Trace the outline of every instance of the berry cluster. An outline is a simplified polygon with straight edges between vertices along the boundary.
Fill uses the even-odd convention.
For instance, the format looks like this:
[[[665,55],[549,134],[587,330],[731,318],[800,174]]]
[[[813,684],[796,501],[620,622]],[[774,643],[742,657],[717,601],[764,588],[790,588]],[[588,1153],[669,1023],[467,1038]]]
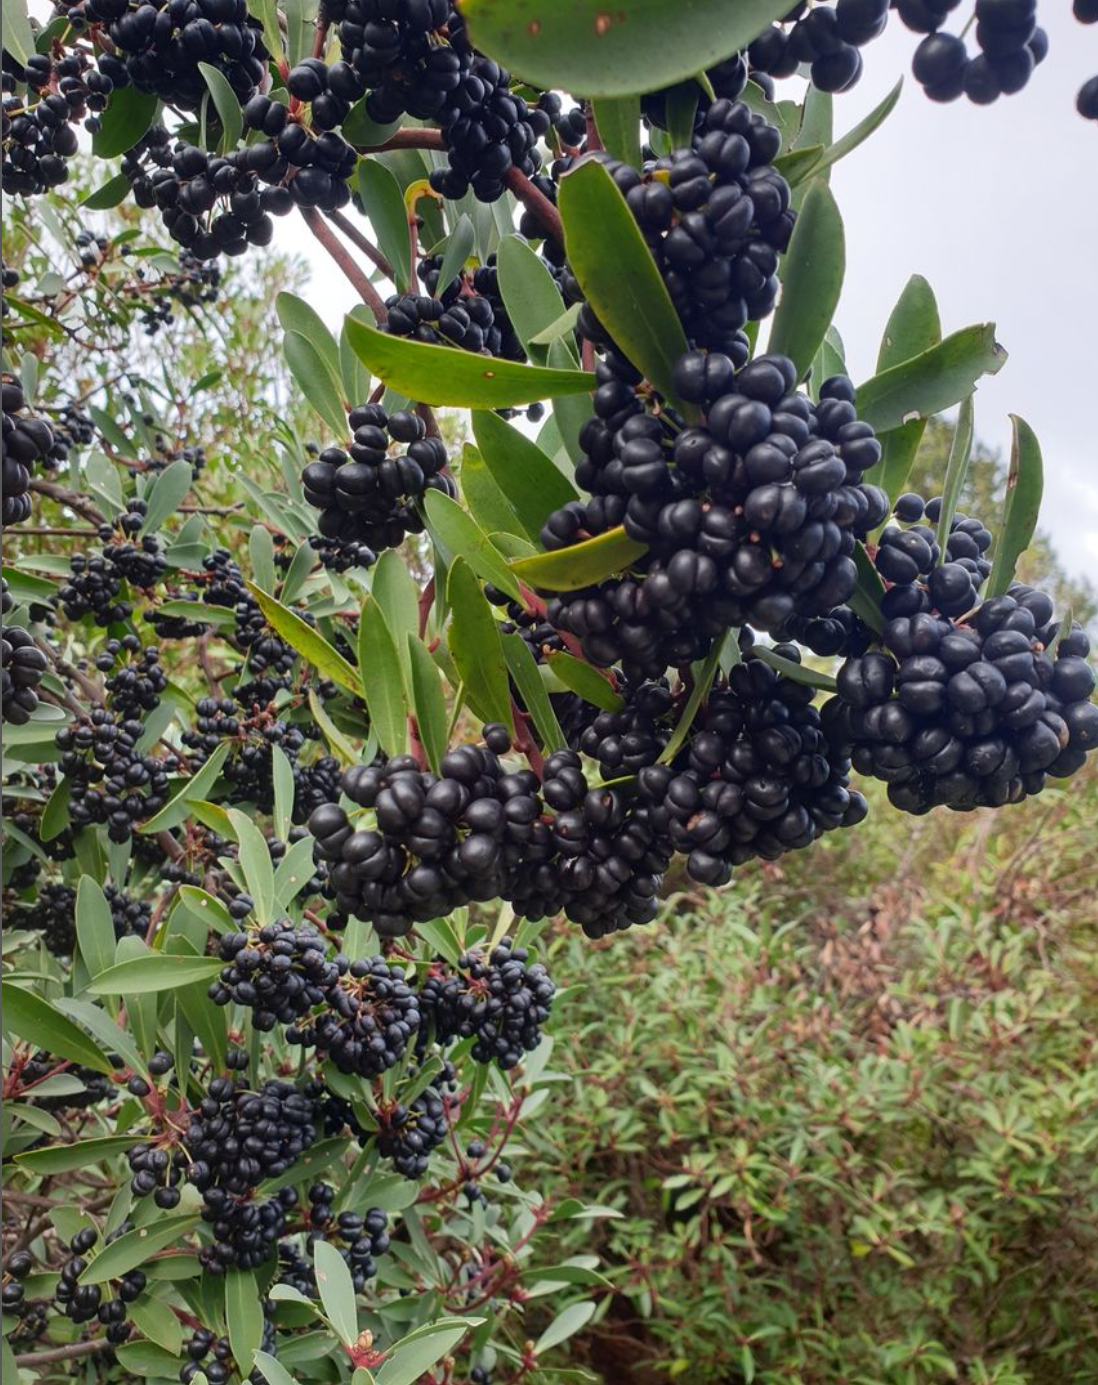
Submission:
[[[393,296],[387,300],[388,315],[383,330],[393,335],[409,337],[432,344],[453,345],[469,351],[506,359],[525,360],[525,352],[515,332],[499,291],[494,253],[485,265],[477,267],[471,274],[460,273],[447,285],[440,288],[439,282],[442,260],[440,256],[428,257],[421,261],[418,272],[429,296],[411,293]]]
[[[106,1341],[115,1344],[124,1342],[129,1335],[129,1326],[126,1321],[128,1305],[139,1297],[148,1282],[141,1269],[132,1269],[119,1278],[117,1294],[104,1300],[104,1288],[99,1284],[80,1284],[79,1277],[89,1265],[87,1254],[100,1238],[96,1227],[86,1227],[77,1233],[68,1244],[72,1255],[63,1263],[54,1293],[55,1301],[75,1324],[83,1324],[96,1319],[106,1326]],[[106,1238],[107,1245],[132,1229],[131,1223],[125,1222]]]
[[[197,702],[193,727],[182,735],[182,744],[197,753],[199,761],[204,763],[223,741],[231,742],[232,749],[220,772],[234,787],[237,801],[254,802],[263,812],[271,812],[274,799],[272,750],[277,744],[292,762],[304,744],[305,737],[300,729],[278,718],[264,708],[248,716],[233,699],[206,697]]]
[[[437,959],[419,995],[425,1020],[433,1025],[435,1037],[443,1044],[458,1038],[473,1038],[472,1057],[479,1063],[497,1062],[501,1069],[510,1070],[522,1060],[523,1054],[536,1048],[541,1040],[540,1026],[548,1020],[555,988],[543,964],[527,965],[528,953],[506,936],[487,958],[476,950],[459,957],[455,970]]]
[[[2,453],[0,457],[0,470],[2,474],[2,522],[5,527],[24,522],[31,514],[30,483],[35,463],[46,463],[53,445],[53,433],[48,423],[27,411],[24,389],[16,377],[5,372],[0,387],[0,399],[2,403]]]
[[[58,598],[68,620],[77,620],[91,614],[97,624],[104,627],[127,620],[133,612],[132,603],[124,595],[124,586],[151,592],[167,573],[168,565],[157,536],[151,533],[137,539],[144,522],[147,506],[143,500],[128,501],[126,512],[112,525],[100,526],[99,535],[104,544],[102,555],[89,557],[78,552],[71,559],[69,580],[59,589]]]
[[[838,674],[838,691],[823,710],[832,743],[851,756],[856,771],[887,782],[890,802],[903,811],[920,814],[940,804],[959,810],[1017,802],[1042,790],[1048,777],[1065,778],[1077,772],[1098,743],[1098,707],[1090,702],[1096,678],[1087,661],[1090,640],[1078,625],[1060,638],[1050,597],[1021,584],[961,612],[947,587],[944,610],[931,591],[931,580],[952,564],[944,564],[925,582],[890,589],[906,595],[907,611],[896,610],[886,622],[878,648],[844,662]]]
[[[318,1239],[324,1239],[336,1245],[348,1266],[356,1292],[362,1292],[367,1282],[377,1275],[376,1259],[389,1249],[388,1220],[384,1211],[374,1208],[367,1211],[365,1215],[347,1211],[336,1213],[333,1206],[337,1191],[332,1185],[320,1182],[309,1188],[309,1224],[314,1230],[309,1239],[310,1248]],[[315,1292],[315,1286],[305,1292]]]
[[[102,672],[111,672],[105,683],[109,704],[116,715],[126,720],[139,718],[157,707],[169,681],[159,663],[159,651],[153,646],[142,646],[136,635],[126,635],[120,640],[109,640],[95,662]],[[125,655],[138,656],[115,670],[115,665]]]
[[[46,656],[26,629],[16,625],[6,624],[3,629],[0,659],[2,682],[0,686],[0,709],[3,721],[16,725],[24,725],[37,708],[39,701],[37,690],[47,666]]]
[[[99,54],[99,70],[117,89],[130,85],[184,111],[197,111],[209,89],[198,64],[207,64],[219,70],[241,102],[247,99],[265,76],[268,56],[261,39],[259,23],[251,17],[245,0],[156,0],[80,0],[66,7],[66,17],[77,29],[96,24],[109,37],[112,48]]]
[[[219,548],[203,560],[203,574],[200,580],[202,602],[206,605],[233,610],[235,617],[234,644],[247,654],[247,671],[253,676],[249,684],[238,683],[234,696],[242,709],[267,708],[279,690],[289,687],[296,654],[290,646],[271,633],[257,601],[248,589],[242,573],[227,549]]]
[[[885,493],[861,480],[881,455],[872,427],[858,420],[850,381],[838,376],[822,384],[818,405],[796,390],[796,369],[784,356],[759,356],[737,372],[729,356],[694,351],[680,358],[673,377],[680,397],[705,409],[702,422],[688,427],[670,411],[649,412],[635,389],[602,364],[594,402],[596,415],[580,433],[585,456],[575,475],[593,497],[558,510],[547,521],[541,538],[546,549],[564,548],[620,524],[649,551],[636,567],[644,571],[550,600],[547,613],[552,625],[578,638],[588,659],[605,667],[621,662],[629,679],[659,678],[669,664],[680,666],[705,655],[713,638],[745,623],[776,632],[792,617],[821,614],[844,602],[855,589],[854,542],[883,520],[888,508]]]
[[[233,1378],[244,1379],[233,1357],[228,1336],[217,1336],[208,1329],[199,1326],[185,1343],[184,1350],[187,1359],[178,1376],[183,1385],[187,1385],[201,1372],[209,1385],[226,1385]],[[272,1355],[276,1344],[275,1326],[268,1315],[270,1305],[265,1301],[261,1350]],[[253,1385],[261,1385],[265,1378],[257,1367],[246,1379]]]
[[[78,150],[78,137],[73,123],[105,108],[112,83],[89,65],[87,55],[77,49],[54,62],[48,54],[31,54],[24,68],[19,66],[5,48],[3,56],[3,153],[2,176],[5,191],[26,197],[38,195],[68,180],[68,161]],[[87,120],[90,128],[98,122],[94,114]],[[22,95],[16,93],[20,83],[25,89]]]
[[[379,1154],[390,1161],[396,1171],[406,1178],[414,1180],[422,1178],[427,1170],[431,1152],[443,1143],[450,1127],[446,1096],[455,1087],[453,1066],[447,1063],[426,1089],[406,1106],[399,1102],[383,1102],[379,1104],[376,1143]]]
[[[278,1024],[291,1025],[325,1000],[340,976],[348,970],[346,958],[336,962],[327,960],[325,939],[309,926],[295,928],[287,922],[267,925],[253,933],[224,934],[219,941],[219,955],[227,964],[208,991],[215,1005],[239,1004],[251,1010],[253,1028],[267,1032]]]
[[[90,715],[59,731],[55,739],[61,753],[59,769],[71,782],[69,811],[72,828],[98,823],[106,823],[110,840],[121,843],[129,839],[137,822],[151,816],[167,803],[170,793],[167,761],[140,752],[137,747],[145,729],[140,720],[118,717],[105,708],[96,708]]]
[[[324,1010],[307,1025],[297,1025],[286,1032],[288,1040],[312,1047],[329,1056],[340,1072],[375,1078],[397,1065],[420,1026],[419,1000],[399,969],[378,957],[338,964],[339,977],[328,985],[323,996]]]
[[[699,122],[691,148],[678,149],[640,170],[606,158],[606,164],[635,217],[654,256],[692,345],[728,353],[740,365],[747,357],[747,343],[741,332],[748,320],[758,320],[770,314],[776,298],[778,257],[787,247],[794,222],[788,183],[771,165],[781,148],[781,133],[742,102],[721,99],[711,104]],[[578,318],[581,332],[597,343],[609,343],[609,337],[587,304]]]
[[[353,409],[348,418],[353,437],[348,450],[330,446],[304,468],[303,479],[306,500],[320,511],[318,520],[319,542],[313,541],[326,567],[339,571],[352,566],[369,567],[380,550],[399,546],[408,534],[422,532],[423,521],[416,507],[428,488],[455,495],[453,482],[445,472],[448,457],[442,438],[427,435],[426,425],[420,415],[404,409],[390,415],[380,404],[367,404]],[[397,455],[388,455],[392,443],[405,449]]]
[[[977,0],[975,37],[979,53],[971,58],[964,38],[944,32],[941,27],[959,0],[898,0],[897,10],[907,27],[926,35],[916,49],[912,65],[915,76],[931,99],[944,103],[965,95],[976,104],[987,105],[1004,95],[1015,94],[1026,85],[1036,65],[1044,59],[1048,50],[1048,36],[1036,23],[1036,0]]]
[[[59,958],[71,957],[76,947],[75,918],[76,891],[72,887],[53,882],[47,882],[40,886],[34,903],[21,908],[13,914],[13,921],[40,932],[47,950]],[[145,937],[151,918],[151,908],[148,902],[130,895],[109,882],[104,888],[104,894],[110,907],[116,940],[131,935]]]

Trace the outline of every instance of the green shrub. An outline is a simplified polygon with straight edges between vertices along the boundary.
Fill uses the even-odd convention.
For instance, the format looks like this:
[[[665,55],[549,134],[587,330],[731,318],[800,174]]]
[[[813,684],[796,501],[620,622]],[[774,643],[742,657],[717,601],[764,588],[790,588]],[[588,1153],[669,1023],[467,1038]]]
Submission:
[[[901,835],[883,815],[873,815],[856,843],[835,842],[779,868],[765,867],[717,898],[678,901],[659,929],[633,932],[597,949],[565,939],[558,968],[586,978],[581,994],[563,1007],[554,1058],[575,1085],[574,1100],[558,1101],[553,1143],[542,1148],[549,1192],[594,1197],[622,1214],[593,1230],[617,1293],[588,1343],[591,1363],[609,1380],[861,1382],[1080,1382],[1098,1379],[1098,1188],[1098,1081],[1094,1027],[1098,971],[1091,903],[1097,878],[1092,839],[1098,782],[1092,775],[1076,792],[1052,794],[1044,816],[932,816]]]

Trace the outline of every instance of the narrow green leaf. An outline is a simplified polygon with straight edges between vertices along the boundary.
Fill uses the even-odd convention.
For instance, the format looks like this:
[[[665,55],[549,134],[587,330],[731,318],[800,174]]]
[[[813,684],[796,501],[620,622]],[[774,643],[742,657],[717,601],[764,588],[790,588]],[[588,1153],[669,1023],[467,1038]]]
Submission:
[[[937,301],[929,282],[920,275],[913,275],[907,282],[888,319],[879,350],[876,367],[879,374],[916,357],[941,341],[941,326]]]
[[[259,604],[265,618],[275,631],[325,678],[330,679],[357,696],[362,696],[362,687],[355,669],[341,654],[328,643],[318,630],[272,596],[249,582],[248,587]]]
[[[87,1000],[62,997],[55,1002],[55,1008],[70,1018],[77,1021],[94,1035],[104,1053],[118,1055],[124,1063],[139,1073],[145,1071],[145,1064],[130,1035],[112,1020],[103,1008]]]
[[[822,173],[860,146],[883,124],[897,104],[902,91],[904,78],[900,77],[885,98],[860,122],[826,149],[814,169],[815,174]]]
[[[306,338],[324,362],[337,388],[342,384],[338,345],[321,317],[309,303],[292,293],[284,290],[277,295],[276,308],[283,331],[294,332]]]
[[[752,649],[751,655],[791,681],[821,690],[834,692],[837,687],[835,678],[824,672],[796,662],[778,654],[773,650],[765,646],[756,644]]]
[[[276,63],[282,58],[283,52],[282,33],[279,25],[276,0],[249,0],[248,9],[252,16],[260,21],[262,26],[263,40],[268,52]]]
[[[404,753],[407,745],[407,708],[402,665],[393,635],[377,602],[371,595],[366,597],[360,617],[358,640],[359,661],[365,698],[372,726],[384,751],[390,756]]]
[[[121,204],[131,192],[132,184],[124,174],[118,174],[83,199],[79,205],[86,210],[108,210]]]
[[[254,912],[259,923],[264,925],[272,921],[274,897],[273,868],[268,844],[259,829],[248,815],[237,809],[229,809],[229,817],[237,838],[239,864],[244,875],[247,889],[255,904]]]
[[[958,403],[971,392],[977,380],[983,375],[997,373],[1005,362],[1007,353],[996,341],[994,324],[980,324],[959,330],[924,352],[876,375],[857,389],[858,415],[881,433],[918,417],[927,418]]]
[[[219,149],[223,155],[235,150],[243,131],[243,117],[239,100],[227,79],[219,69],[210,64],[199,62],[197,66],[206,83],[219,117],[222,133]]]
[[[284,337],[283,348],[290,370],[310,405],[318,415],[332,430],[336,437],[342,439],[347,434],[347,420],[338,389],[324,359],[311,342],[297,331],[287,331]]]
[[[408,398],[434,405],[479,408],[513,407],[559,395],[590,392],[595,386],[595,375],[580,371],[546,369],[390,336],[353,319],[346,320],[346,329],[353,349],[369,370],[381,381]]]
[[[163,809],[139,828],[144,835],[175,827],[187,819],[190,811],[189,805],[192,801],[207,798],[232,747],[229,742],[222,742],[210,756],[203,766],[179,788]]]
[[[292,814],[294,795],[294,779],[293,768],[287,756],[280,746],[276,745],[272,747],[272,772],[274,795],[273,825],[277,837],[283,842],[287,841],[292,824]]]
[[[364,158],[359,162],[357,175],[359,192],[364,209],[376,236],[378,247],[393,268],[398,292],[409,292],[413,287],[410,239],[403,195],[397,179],[384,164],[375,158]]]
[[[595,706],[611,712],[622,711],[626,702],[614,689],[603,673],[569,653],[558,651],[548,654],[548,664],[555,676],[570,689]]]
[[[648,92],[682,81],[721,62],[747,46],[788,10],[788,0],[743,0],[698,0],[676,5],[663,0],[632,0],[626,8],[610,9],[600,0],[575,0],[571,4],[546,6],[537,0],[464,0],[463,9],[474,45],[526,81],[542,88],[580,92],[589,98],[612,97]]]
[[[498,625],[471,566],[461,558],[456,558],[450,570],[446,593],[452,610],[449,647],[470,704],[483,721],[497,721],[509,726],[512,722],[508,679]]]
[[[133,85],[113,90],[106,110],[101,117],[100,128],[92,137],[92,152],[99,159],[110,159],[121,155],[138,143],[153,123],[159,106],[156,96],[140,92]]]
[[[460,476],[461,493],[471,515],[481,529],[488,535],[505,534],[520,538],[527,533],[514,508],[498,484],[485,462],[479,449],[467,442],[462,449]]]
[[[855,544],[854,558],[858,573],[857,587],[847,603],[856,615],[871,629],[879,633],[883,631],[885,623],[880,608],[880,603],[885,591],[884,584],[873,562],[862,543]]]
[[[168,1352],[162,1347],[151,1341],[137,1340],[127,1342],[116,1348],[118,1363],[128,1375],[150,1378],[157,1381],[170,1380],[177,1376],[180,1364],[178,1355]],[[200,1385],[206,1378],[203,1372],[199,1372],[192,1378],[191,1385]]]
[[[616,158],[638,169],[642,166],[641,142],[640,138],[641,122],[640,98],[637,94],[616,98],[602,98],[593,103],[595,123],[605,149]]]
[[[53,840],[63,832],[70,822],[68,806],[71,794],[72,781],[66,777],[59,779],[46,804],[39,823],[39,837],[44,844]]]
[[[274,891],[275,901],[280,910],[285,911],[294,898],[303,890],[314,874],[313,853],[313,843],[311,837],[304,837],[290,846],[274,872]]]
[[[377,1385],[415,1385],[437,1362],[450,1353],[466,1334],[478,1326],[480,1319],[447,1318],[423,1326],[396,1342],[387,1355],[376,1375]]]
[[[583,1328],[591,1320],[597,1305],[591,1301],[583,1301],[569,1306],[548,1326],[535,1343],[534,1354],[540,1355],[561,1344]]]
[[[250,1373],[263,1336],[264,1316],[255,1274],[247,1270],[229,1269],[225,1277],[225,1311],[230,1345],[234,1361],[240,1369],[241,1377],[246,1379]]]
[[[66,1145],[53,1146],[27,1151],[14,1156],[20,1167],[33,1174],[47,1175],[60,1174],[88,1167],[114,1157],[132,1147],[139,1141],[132,1134],[121,1136],[108,1136],[79,1141]]]
[[[698,710],[706,698],[721,667],[722,652],[730,644],[738,650],[736,632],[730,631],[716,641],[700,668],[696,666],[693,686],[672,735],[659,757],[659,762],[665,764],[672,763],[690,733]]]
[[[372,377],[353,351],[344,324],[341,328],[339,342],[339,356],[343,396],[354,406],[366,402],[371,394]],[[351,316],[366,322],[373,320],[364,305],[357,305],[351,311]]]
[[[314,1266],[319,1295],[329,1321],[344,1345],[350,1346],[358,1339],[357,1311],[354,1288],[349,1269],[338,1249],[326,1241],[318,1240],[314,1247]]]
[[[359,757],[355,748],[339,729],[329,715],[315,689],[310,689],[308,696],[310,709],[317,724],[323,733],[330,749],[347,765],[358,762]]]
[[[20,66],[25,66],[26,62],[35,52],[35,36],[29,21],[25,0],[10,0],[3,6],[2,19],[2,34],[3,48],[15,57]]]
[[[428,490],[424,498],[424,507],[430,532],[453,554],[460,555],[481,578],[506,592],[517,600],[522,598],[519,585],[506,562],[474,519],[453,499],[437,490]]]
[[[435,296],[440,295],[464,267],[473,251],[476,237],[474,226],[468,215],[462,213],[454,229],[447,239],[441,265]]]
[[[1013,580],[1018,560],[1030,545],[1036,528],[1043,490],[1043,459],[1035,433],[1021,417],[1011,414],[1012,432],[1012,445],[1001,529],[996,541],[992,570],[988,581],[987,597],[1005,594]],[[1066,620],[1072,620],[1070,610]]]
[[[277,583],[277,574],[273,538],[269,530],[263,524],[255,524],[249,537],[249,555],[252,566],[252,575],[258,586],[272,593]]]
[[[569,261],[584,295],[593,311],[631,362],[669,399],[674,399],[673,366],[688,346],[678,315],[644,237],[623,196],[604,165],[587,160],[561,179],[558,204],[564,227]]]
[[[147,498],[147,511],[142,522],[142,532],[148,534],[156,533],[166,521],[177,513],[180,505],[190,490],[193,480],[191,464],[183,458],[178,458],[167,466],[156,479]]]
[[[493,412],[475,411],[472,416],[473,433],[482,457],[500,489],[513,507],[528,537],[537,542],[543,525],[549,514],[579,498],[576,489],[536,444]]]
[[[845,243],[842,219],[833,195],[825,182],[813,180],[796,221],[788,250],[783,261],[781,298],[774,316],[768,350],[792,358],[800,378],[807,373],[819,348],[822,344],[840,298],[845,269]]]
[[[75,927],[80,954],[93,980],[113,964],[116,950],[116,936],[111,909],[99,884],[88,876],[83,876],[78,884],[75,913]]]
[[[515,331],[531,359],[537,364],[546,364],[548,360],[545,346],[535,340],[558,320],[566,309],[559,288],[545,264],[525,240],[515,235],[507,235],[501,240],[497,253],[497,263],[499,290]]]
[[[6,1031],[49,1051],[56,1056],[68,1059],[109,1075],[113,1070],[104,1052],[83,1033],[76,1025],[38,995],[12,982],[4,981],[2,985],[3,1009],[3,1026]]]
[[[174,989],[198,981],[211,981],[219,972],[223,964],[215,958],[167,954],[149,951],[146,955],[112,965],[98,975],[89,988],[94,994],[119,996],[144,994]]]
[[[405,563],[395,549],[383,552],[373,570],[370,591],[381,610],[402,660],[406,688],[410,686],[411,664],[407,657],[407,635],[418,636],[420,592]]]
[[[942,500],[937,527],[936,537],[940,550],[940,561],[945,562],[946,546],[952,526],[952,522],[969,467],[974,431],[974,397],[970,394],[962,401],[950,448],[943,488]]]
[[[281,1363],[274,1357],[263,1351],[256,1351],[255,1356],[255,1364],[262,1373],[269,1385],[297,1385],[297,1383]]]
[[[175,1357],[180,1355],[182,1347],[182,1324],[166,1303],[150,1294],[144,1294],[129,1306],[129,1315],[139,1332],[155,1344]]]
[[[602,534],[571,547],[513,561],[510,566],[516,577],[532,586],[552,591],[578,590],[621,572],[647,552],[647,547],[628,537],[621,525]]]
[[[447,748],[448,715],[438,669],[427,649],[414,633],[410,632],[405,636],[409,659],[413,708],[420,741],[423,746],[432,770],[436,773]]]
[[[140,1227],[123,1235],[103,1248],[88,1264],[77,1280],[81,1284],[101,1284],[123,1275],[148,1260],[158,1252],[178,1242],[200,1223],[199,1216],[179,1215],[160,1218],[149,1226]]]
[[[533,654],[526,643],[517,632],[502,635],[503,650],[509,672],[518,690],[521,705],[532,718],[546,752],[550,753],[565,748],[566,742]]]
[[[210,927],[222,930],[235,929],[231,916],[223,903],[200,887],[185,884],[180,887],[180,898],[187,909],[197,917],[207,922]]]
[[[676,84],[668,93],[666,99],[666,114],[668,139],[671,149],[687,148],[691,146],[700,95],[700,88],[697,81]]]

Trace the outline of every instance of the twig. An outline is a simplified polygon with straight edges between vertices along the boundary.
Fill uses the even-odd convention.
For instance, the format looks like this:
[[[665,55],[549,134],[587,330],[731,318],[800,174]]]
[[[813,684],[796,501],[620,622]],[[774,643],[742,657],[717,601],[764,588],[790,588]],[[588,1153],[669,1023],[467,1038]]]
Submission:
[[[507,185],[528,211],[538,219],[550,237],[560,245],[564,246],[564,235],[562,221],[556,207],[517,167],[512,166],[506,176]]]
[[[14,1359],[16,1366],[36,1367],[68,1360],[87,1355],[104,1352],[109,1348],[105,1341],[91,1340],[71,1344],[38,1352],[32,1352],[16,1355]]]
[[[394,279],[393,268],[385,256],[343,213],[334,210],[326,213],[327,218],[354,244],[358,247],[387,278]]]
[[[316,238],[323,246],[365,303],[371,310],[379,326],[386,321],[387,313],[384,303],[374,286],[349,254],[320,213],[312,208],[300,208],[301,214]]]
[[[30,490],[39,494],[44,495],[72,509],[80,514],[92,524],[98,527],[104,523],[104,517],[97,508],[84,496],[58,483],[41,478],[33,478],[30,482]]]
[[[75,537],[97,537],[99,531],[89,528],[67,528],[47,526],[19,526],[12,536],[52,536]]]

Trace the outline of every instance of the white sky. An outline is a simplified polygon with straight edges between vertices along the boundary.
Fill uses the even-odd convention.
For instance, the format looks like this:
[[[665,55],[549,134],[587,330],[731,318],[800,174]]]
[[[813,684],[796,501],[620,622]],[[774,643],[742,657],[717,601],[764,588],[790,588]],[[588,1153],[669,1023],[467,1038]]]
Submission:
[[[1009,449],[1009,412],[1019,413],[1033,426],[1042,444],[1047,475],[1041,524],[1051,533],[1069,570],[1093,575],[1098,557],[1098,429],[1093,421],[1098,383],[1098,125],[1080,119],[1073,106],[1081,82],[1098,72],[1098,25],[1086,29],[1072,19],[1065,1],[1040,6],[1052,51],[1022,93],[981,109],[963,99],[942,107],[926,99],[910,74],[910,60],[918,39],[892,15],[885,35],[865,49],[865,72],[854,91],[836,98],[836,134],[842,134],[877,104],[901,73],[908,74],[898,107],[877,134],[833,171],[833,185],[847,228],[847,275],[837,319],[855,381],[871,375],[887,314],[911,272],[923,273],[937,292],[945,332],[976,321],[994,321],[1010,358],[998,375],[979,386],[976,415],[978,435],[991,446]],[[328,321],[335,321],[354,301],[339,273],[295,218],[279,222],[279,244],[305,255],[314,275],[310,297]]]

